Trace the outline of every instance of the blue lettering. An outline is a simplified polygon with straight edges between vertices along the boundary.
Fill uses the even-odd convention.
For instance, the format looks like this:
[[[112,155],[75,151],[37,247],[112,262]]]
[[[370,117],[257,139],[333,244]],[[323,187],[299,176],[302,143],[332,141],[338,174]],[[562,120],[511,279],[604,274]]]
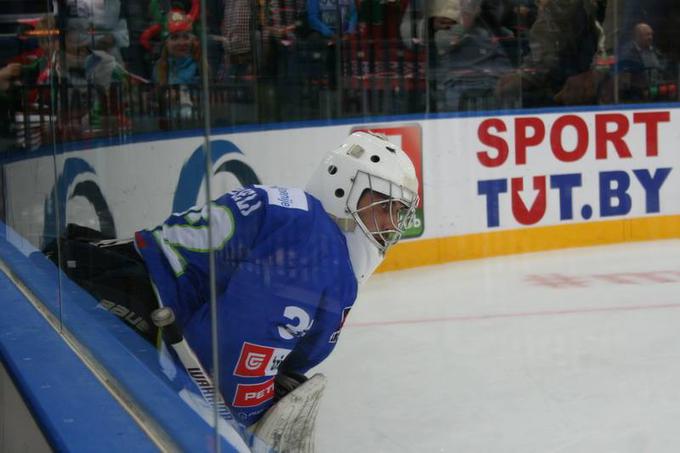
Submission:
[[[645,190],[646,198],[646,206],[645,204],[646,213],[656,213],[660,212],[660,206],[659,195],[660,189],[671,171],[671,168],[660,168],[655,171],[654,176],[651,176],[649,171],[645,169],[635,170],[633,172]]]
[[[478,195],[486,195],[487,226],[490,227],[497,227],[500,225],[499,218],[499,194],[507,192],[507,180],[503,179],[496,180],[492,180],[478,181]]]
[[[278,200],[282,207],[291,207],[291,200],[288,191],[284,189],[279,188],[279,196]]]
[[[608,171],[600,173],[599,183],[600,187],[600,217],[606,217],[629,214],[631,208],[631,198],[627,191],[630,186],[630,179],[628,174],[624,171]],[[612,183],[615,183],[614,188]]]
[[[560,202],[560,220],[571,220],[573,217],[572,188],[582,186],[582,179],[580,174],[565,174],[563,175],[552,175],[550,178],[550,184],[552,189],[558,189]]]

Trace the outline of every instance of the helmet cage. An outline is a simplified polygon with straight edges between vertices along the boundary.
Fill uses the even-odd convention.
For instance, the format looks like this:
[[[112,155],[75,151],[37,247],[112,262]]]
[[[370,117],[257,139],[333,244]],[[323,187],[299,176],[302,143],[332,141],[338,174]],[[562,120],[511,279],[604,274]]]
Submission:
[[[419,198],[417,194],[405,187],[389,181],[381,177],[357,170],[348,198],[346,208],[348,212],[366,235],[382,253],[400,240],[405,230],[412,226],[415,217],[415,213]],[[381,229],[378,221],[377,212],[382,209],[389,213],[389,224],[388,228]],[[365,211],[370,211],[372,225],[366,225],[358,214]],[[359,208],[358,203],[362,195],[367,192],[371,198],[367,205]],[[378,197],[374,194],[379,194],[388,198]]]

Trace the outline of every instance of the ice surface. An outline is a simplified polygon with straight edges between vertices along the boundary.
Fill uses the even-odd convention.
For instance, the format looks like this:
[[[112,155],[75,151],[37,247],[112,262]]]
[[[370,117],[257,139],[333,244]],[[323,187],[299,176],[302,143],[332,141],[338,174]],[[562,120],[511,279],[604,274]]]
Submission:
[[[680,240],[670,240],[548,252],[456,263],[376,275],[366,284],[346,324],[334,353],[318,370],[327,374],[329,381],[319,414],[317,440],[318,452],[678,452],[680,448]]]

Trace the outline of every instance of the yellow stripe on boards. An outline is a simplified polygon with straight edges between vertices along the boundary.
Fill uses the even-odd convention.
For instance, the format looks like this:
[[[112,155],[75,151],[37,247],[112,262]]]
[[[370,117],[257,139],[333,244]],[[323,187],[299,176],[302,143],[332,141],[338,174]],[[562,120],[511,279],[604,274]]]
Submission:
[[[566,248],[590,246],[636,241],[680,238],[680,216],[676,215],[581,223],[498,231],[431,239],[407,241],[398,244],[388,252],[386,259],[378,269],[378,272],[404,269],[421,266],[504,255],[543,251]]]

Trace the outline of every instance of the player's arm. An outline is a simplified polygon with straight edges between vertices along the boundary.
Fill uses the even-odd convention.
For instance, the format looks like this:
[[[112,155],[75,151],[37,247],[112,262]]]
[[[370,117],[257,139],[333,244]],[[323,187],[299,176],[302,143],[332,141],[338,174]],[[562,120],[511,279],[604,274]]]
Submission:
[[[263,195],[254,188],[246,188],[225,195],[205,206],[191,208],[183,212],[172,214],[164,223],[152,230],[139,231],[135,237],[136,246],[144,259],[162,304],[173,308],[179,321],[184,324],[199,307],[210,300],[209,277],[209,261],[210,250],[214,252],[216,279],[218,293],[227,285],[234,270],[247,255],[258,233],[262,217]]]

